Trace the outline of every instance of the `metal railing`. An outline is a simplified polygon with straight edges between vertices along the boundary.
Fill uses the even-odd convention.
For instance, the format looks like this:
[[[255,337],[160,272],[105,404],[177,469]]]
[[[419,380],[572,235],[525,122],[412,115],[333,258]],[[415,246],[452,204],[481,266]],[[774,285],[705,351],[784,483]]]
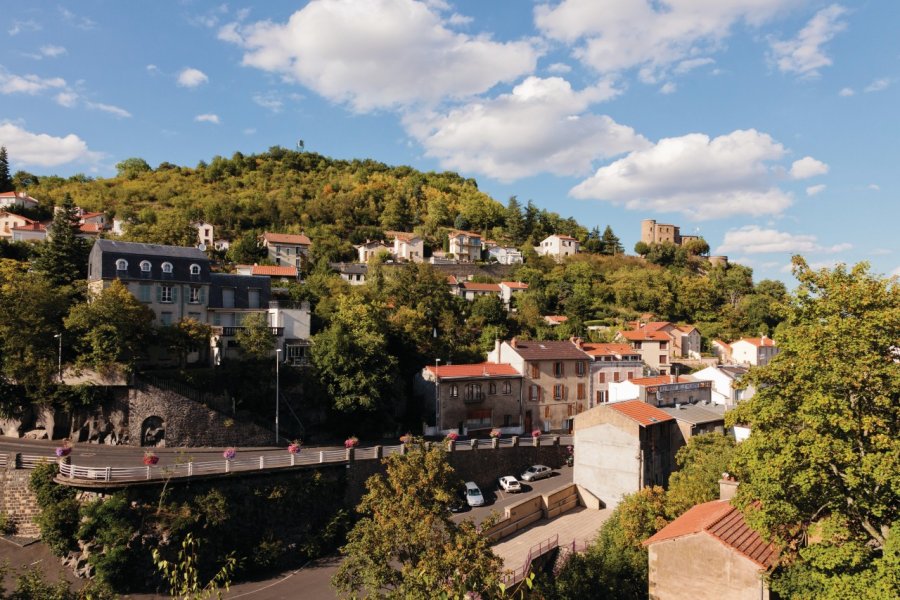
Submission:
[[[533,561],[550,552],[558,547],[558,534],[531,547],[522,566],[515,569],[503,576],[503,582],[508,588],[524,580],[528,575],[531,570]]]

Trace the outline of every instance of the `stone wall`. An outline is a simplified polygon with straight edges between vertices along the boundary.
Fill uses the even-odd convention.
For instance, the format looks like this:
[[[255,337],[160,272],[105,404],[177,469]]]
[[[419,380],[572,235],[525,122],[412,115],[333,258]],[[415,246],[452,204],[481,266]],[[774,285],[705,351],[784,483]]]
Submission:
[[[163,390],[151,385],[145,385],[129,390],[128,404],[129,420],[128,424],[130,445],[142,446],[143,426],[147,418],[158,417],[164,429],[164,445],[172,447],[179,446],[197,447],[260,446],[272,445],[274,441],[273,432],[238,416],[233,418],[174,392]]]
[[[29,482],[31,471],[27,470],[16,469],[14,455],[9,456],[10,464],[5,468],[0,468],[0,512],[5,513],[15,528],[15,535],[23,537],[39,537],[39,530],[34,520],[40,511],[34,494],[29,487]]]

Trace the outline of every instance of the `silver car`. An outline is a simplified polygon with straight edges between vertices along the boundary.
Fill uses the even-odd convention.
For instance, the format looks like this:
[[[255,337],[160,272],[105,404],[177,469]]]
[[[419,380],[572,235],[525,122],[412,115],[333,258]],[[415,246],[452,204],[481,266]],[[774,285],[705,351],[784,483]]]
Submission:
[[[466,482],[465,487],[466,501],[470,507],[476,507],[484,505],[484,498],[480,489],[474,482]]]
[[[521,477],[522,481],[530,482],[549,477],[554,473],[550,467],[543,465],[532,465],[524,471]]]

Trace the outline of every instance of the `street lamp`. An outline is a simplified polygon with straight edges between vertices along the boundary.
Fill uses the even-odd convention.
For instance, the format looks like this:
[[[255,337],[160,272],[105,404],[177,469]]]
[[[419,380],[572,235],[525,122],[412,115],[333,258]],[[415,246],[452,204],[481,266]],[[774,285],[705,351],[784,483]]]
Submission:
[[[58,349],[58,379],[61,384],[63,380],[62,367],[62,334],[61,332],[54,335],[54,338],[57,338],[59,340]]]
[[[275,424],[275,444],[277,447],[279,440],[279,418],[280,396],[280,358],[282,350],[279,347],[276,351],[276,401]]]
[[[440,433],[440,426],[439,401],[439,383],[438,366],[442,359],[436,358],[435,361],[435,427],[437,432]]]

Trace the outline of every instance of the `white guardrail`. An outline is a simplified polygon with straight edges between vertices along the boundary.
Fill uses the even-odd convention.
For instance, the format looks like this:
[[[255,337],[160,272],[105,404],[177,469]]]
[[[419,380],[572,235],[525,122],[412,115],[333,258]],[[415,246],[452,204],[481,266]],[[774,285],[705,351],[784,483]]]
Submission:
[[[31,469],[42,462],[59,463],[60,477],[71,480],[83,480],[95,482],[133,482],[147,480],[178,478],[227,473],[348,462],[348,453],[347,449],[327,450],[302,449],[300,453],[276,455],[272,454],[243,458],[180,462],[167,465],[151,465],[136,467],[84,466],[61,461],[54,455],[18,455],[16,468]],[[386,456],[403,453],[403,445],[357,448],[353,449],[352,460],[372,460]],[[542,436],[541,438],[521,437],[516,440],[512,438],[501,438],[496,441],[498,447],[547,445],[555,441],[556,436]],[[0,453],[0,467],[7,467],[16,455]],[[485,449],[494,446],[493,441],[480,440],[476,447]],[[470,443],[465,440],[454,443],[457,450],[469,447]]]

